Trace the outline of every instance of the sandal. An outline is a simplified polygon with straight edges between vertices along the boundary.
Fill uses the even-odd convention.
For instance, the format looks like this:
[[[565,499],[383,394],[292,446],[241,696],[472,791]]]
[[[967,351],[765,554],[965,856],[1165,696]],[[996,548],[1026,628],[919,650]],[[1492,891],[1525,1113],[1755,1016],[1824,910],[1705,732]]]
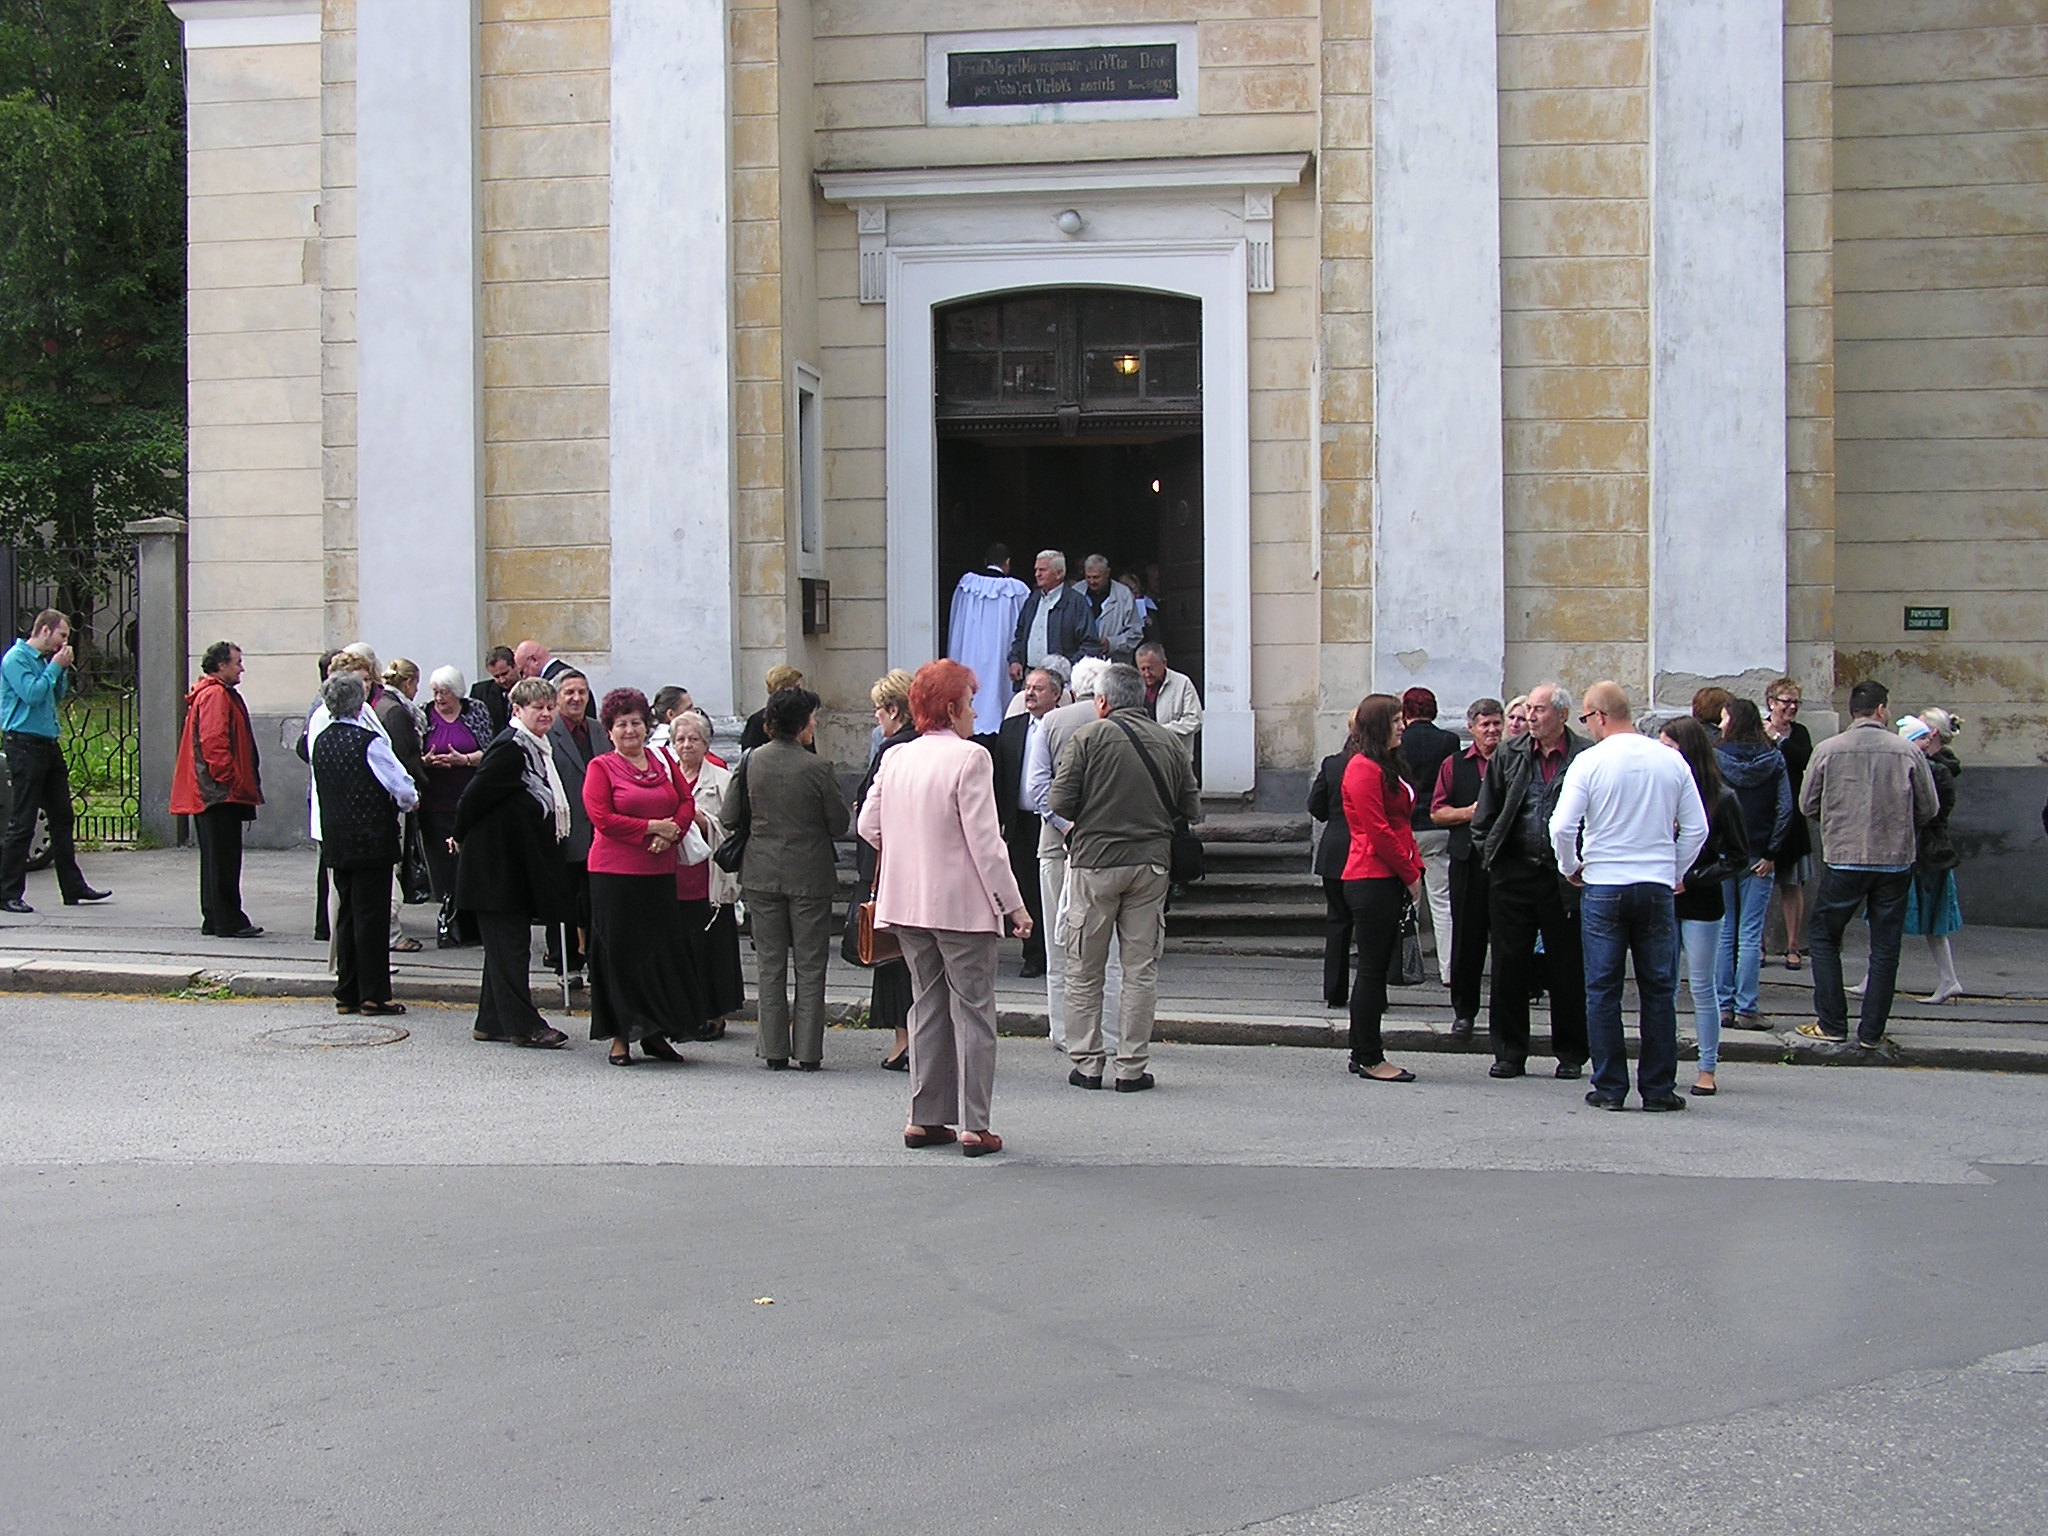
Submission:
[[[407,935],[390,947],[392,952],[415,953],[420,952],[423,947],[420,941]]]
[[[1798,971],[1804,968],[1804,959],[1801,952],[1795,949],[1786,951],[1784,959],[1785,967],[1790,971]]]
[[[1003,1140],[995,1133],[986,1130],[978,1133],[972,1133],[976,1138],[968,1141],[963,1137],[961,1141],[962,1152],[967,1157],[973,1158],[1003,1151]]]
[[[1837,1045],[1847,1044],[1849,1038],[1846,1034],[1834,1035],[1827,1032],[1817,1023],[1807,1023],[1798,1025],[1795,1032],[1802,1037]]]
[[[914,1149],[927,1146],[952,1144],[958,1140],[958,1134],[949,1126],[922,1126],[912,1125],[906,1127],[904,1134],[905,1147]]]

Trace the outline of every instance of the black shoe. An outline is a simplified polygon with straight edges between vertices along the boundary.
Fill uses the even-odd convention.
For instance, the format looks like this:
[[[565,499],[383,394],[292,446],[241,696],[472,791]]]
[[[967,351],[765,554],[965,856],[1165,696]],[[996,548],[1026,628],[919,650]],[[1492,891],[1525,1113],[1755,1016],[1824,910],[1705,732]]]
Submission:
[[[1468,1018],[1455,1018],[1450,1031],[1450,1037],[1454,1042],[1463,1043],[1471,1041],[1474,1037],[1476,1026],[1476,1020]]]
[[[1489,1068],[1488,1076],[1498,1079],[1510,1079],[1525,1076],[1526,1069],[1523,1063],[1496,1060]]]
[[[1149,1090],[1155,1086],[1155,1077],[1149,1072],[1144,1072],[1133,1078],[1118,1078],[1113,1085],[1118,1093],[1128,1093]]]
[[[881,1064],[882,1069],[899,1072],[905,1072],[909,1070],[908,1052],[907,1047],[902,1052],[886,1057]]]
[[[1582,1078],[1584,1074],[1584,1063],[1560,1061],[1555,1068],[1554,1077],[1560,1080],[1576,1080]]]
[[[27,915],[34,913],[34,908],[24,900],[20,898],[8,898],[0,901],[0,911],[21,915]]]
[[[1041,978],[1046,975],[1047,967],[1043,961],[1027,961],[1023,963],[1019,973],[1020,979],[1032,979]]]
[[[1646,1097],[1640,1107],[1647,1112],[1665,1112],[1686,1110],[1688,1106],[1685,1100],[1674,1093],[1667,1093],[1652,1097]]]
[[[1103,1085],[1102,1075],[1088,1076],[1076,1067],[1070,1073],[1067,1081],[1071,1086],[1092,1090],[1100,1090]]]
[[[814,1073],[822,1070],[822,1061],[799,1061],[796,1065],[800,1071]]]
[[[109,899],[113,893],[109,890],[95,890],[89,887],[82,887],[78,892],[64,895],[63,904],[67,906],[74,906],[83,903],[93,903]]]
[[[783,1071],[788,1069],[789,1063],[788,1058],[766,1058],[764,1064],[767,1070],[774,1071]]]
[[[253,939],[262,936],[265,931],[261,926],[249,925],[238,930],[218,936],[233,939]]]
[[[1603,1094],[1596,1090],[1589,1090],[1585,1095],[1585,1101],[1588,1105],[1608,1111],[1618,1111],[1625,1108],[1625,1098],[1616,1096],[1612,1097]]]

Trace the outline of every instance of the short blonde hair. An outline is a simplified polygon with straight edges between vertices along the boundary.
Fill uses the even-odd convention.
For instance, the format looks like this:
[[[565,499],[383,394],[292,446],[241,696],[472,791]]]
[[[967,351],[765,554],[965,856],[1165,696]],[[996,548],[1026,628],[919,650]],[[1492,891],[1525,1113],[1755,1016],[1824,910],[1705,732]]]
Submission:
[[[696,710],[678,711],[669,722],[670,740],[673,745],[678,734],[684,732],[695,733],[708,750],[714,738],[714,730],[707,716]]]
[[[786,664],[778,664],[767,672],[765,679],[766,691],[771,694],[802,685],[804,681],[804,674],[799,670]]]
[[[1945,742],[1954,738],[1962,729],[1964,722],[1961,718],[1944,709],[1936,707],[1922,708],[1918,715],[1931,731]]]
[[[870,697],[873,706],[878,709],[887,708],[908,720],[909,713],[909,697],[914,675],[902,668],[894,668],[877,680],[870,689]]]

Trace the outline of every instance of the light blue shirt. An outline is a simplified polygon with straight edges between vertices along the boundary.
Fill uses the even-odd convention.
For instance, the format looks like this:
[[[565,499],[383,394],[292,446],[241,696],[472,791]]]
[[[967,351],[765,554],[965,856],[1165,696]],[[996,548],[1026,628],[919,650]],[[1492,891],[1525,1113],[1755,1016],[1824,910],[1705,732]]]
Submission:
[[[26,639],[17,640],[0,661],[0,732],[11,735],[35,736],[55,740],[59,734],[57,708],[68,692],[70,678],[68,670],[56,666]]]

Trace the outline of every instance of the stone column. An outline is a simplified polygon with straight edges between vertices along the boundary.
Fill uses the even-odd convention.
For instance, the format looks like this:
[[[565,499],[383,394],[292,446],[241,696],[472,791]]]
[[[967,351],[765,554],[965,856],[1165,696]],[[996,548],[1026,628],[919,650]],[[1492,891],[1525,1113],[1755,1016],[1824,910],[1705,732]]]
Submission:
[[[1783,18],[1778,7],[1663,3],[1654,10],[1651,423],[1651,678],[1657,702],[1680,706],[1705,682],[1740,682],[1753,693],[1779,673],[1786,661],[1786,342]]]
[[[173,769],[181,734],[188,651],[187,630],[186,520],[168,516],[138,520],[123,529],[135,538],[137,547],[138,823],[144,839],[163,846],[182,840],[181,818],[172,817],[168,807]]]
[[[1372,97],[1375,456],[1373,622],[1373,687],[1394,693],[1422,684],[1450,707],[1501,688],[1505,648],[1501,332],[1497,46],[1494,5],[1435,0],[1374,0]]]
[[[436,0],[432,3],[360,5],[356,15],[357,313],[358,336],[357,521],[359,630],[381,655],[408,654],[425,669],[452,663],[468,673],[477,669],[485,632],[483,548],[476,0]]]
[[[611,9],[610,362],[610,677],[624,683],[684,683],[702,707],[723,715],[734,709],[733,414],[724,5],[716,0],[613,0]]]

